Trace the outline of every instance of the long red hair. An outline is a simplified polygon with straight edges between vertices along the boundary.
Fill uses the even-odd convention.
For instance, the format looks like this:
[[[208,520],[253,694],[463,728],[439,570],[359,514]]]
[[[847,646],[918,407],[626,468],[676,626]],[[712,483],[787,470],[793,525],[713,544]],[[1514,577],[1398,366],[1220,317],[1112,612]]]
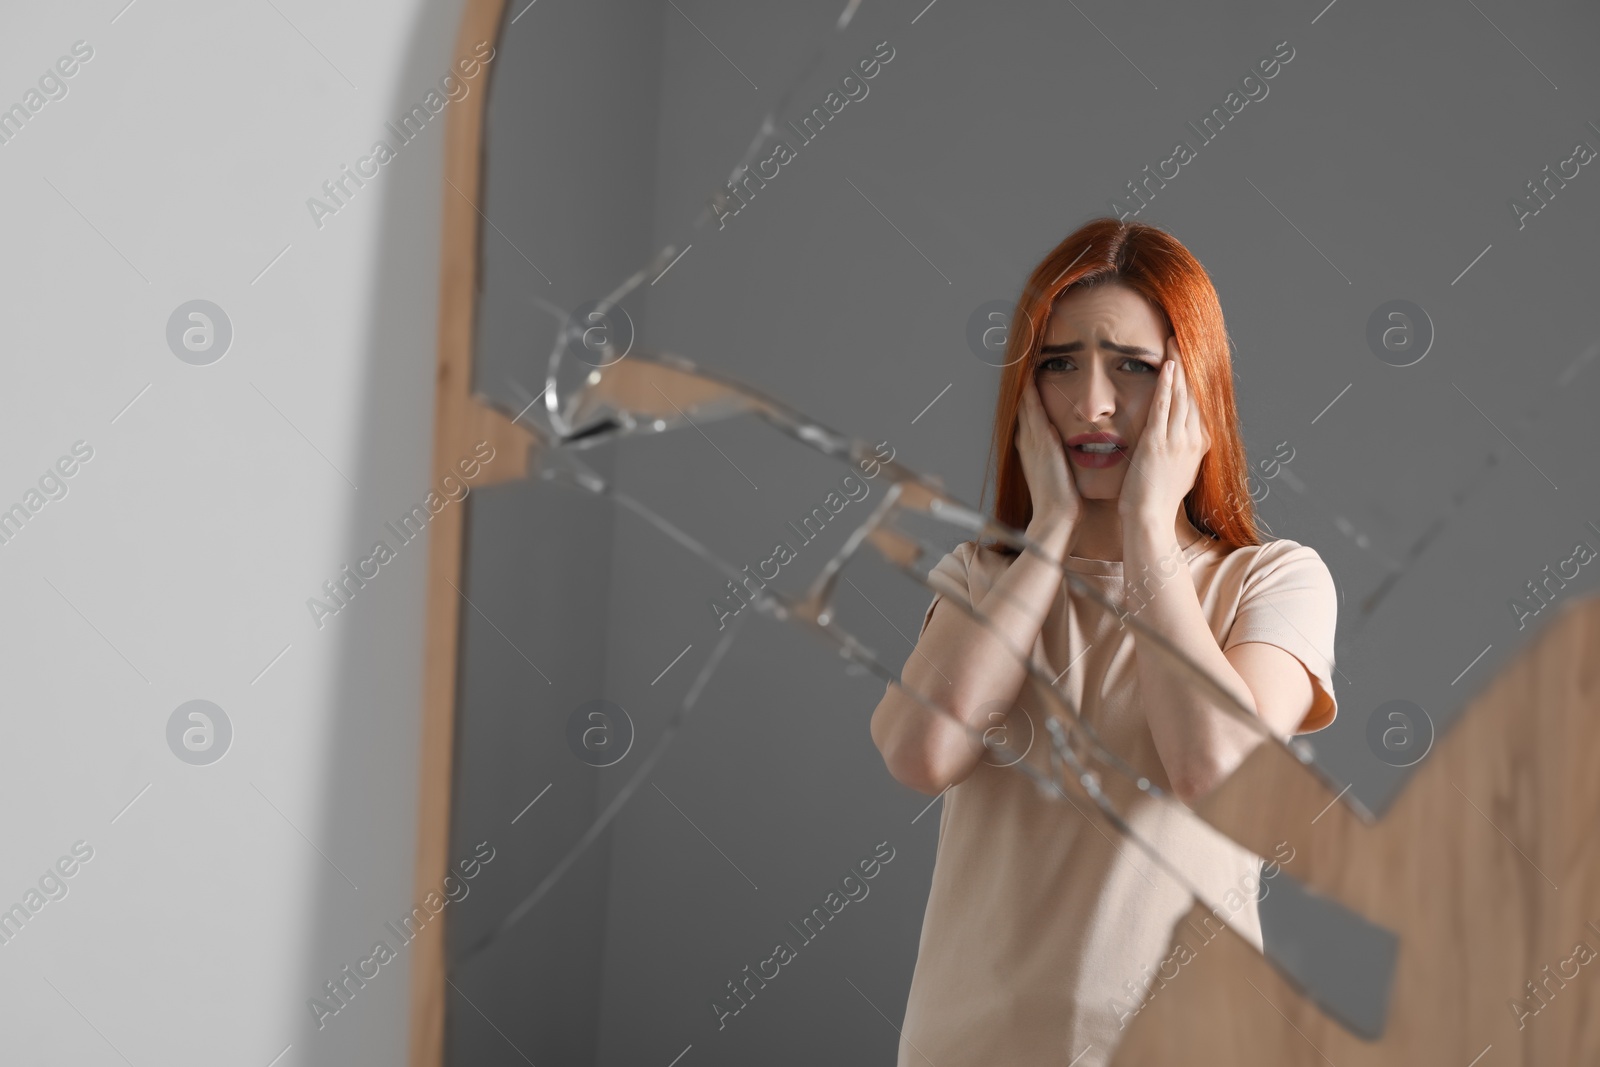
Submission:
[[[1248,469],[1233,392],[1230,347],[1220,303],[1208,274],[1196,258],[1174,237],[1153,225],[1104,217],[1089,221],[1058,244],[1031,273],[1013,312],[1007,339],[987,472],[995,474],[994,519],[1022,531],[1032,519],[1032,503],[1015,442],[1023,388],[1028,384],[1054,301],[1069,290],[1116,282],[1138,292],[1162,314],[1177,343],[1191,393],[1197,403],[1212,444],[1198,465],[1195,483],[1182,504],[1191,524],[1232,548],[1259,544],[1254,503],[1247,488]]]

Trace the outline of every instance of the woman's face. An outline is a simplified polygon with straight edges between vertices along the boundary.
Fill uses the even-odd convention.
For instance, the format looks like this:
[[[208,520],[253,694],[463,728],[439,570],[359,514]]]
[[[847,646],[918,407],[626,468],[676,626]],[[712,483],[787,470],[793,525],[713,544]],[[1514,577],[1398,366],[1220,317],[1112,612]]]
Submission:
[[[1054,303],[1034,366],[1034,375],[1045,411],[1061,437],[1078,492],[1085,499],[1116,499],[1129,470],[1128,458],[1143,431],[1169,335],[1163,316],[1137,292],[1116,282],[1066,293]],[[1111,434],[1120,448],[1107,454],[1096,454],[1074,447],[1095,433]]]

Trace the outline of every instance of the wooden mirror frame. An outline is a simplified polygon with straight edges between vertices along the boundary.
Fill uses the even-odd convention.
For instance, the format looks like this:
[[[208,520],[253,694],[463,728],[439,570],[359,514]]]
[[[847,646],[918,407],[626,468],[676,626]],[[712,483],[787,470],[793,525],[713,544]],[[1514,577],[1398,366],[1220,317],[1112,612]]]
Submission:
[[[477,403],[472,393],[477,298],[480,286],[482,218],[478,210],[484,173],[484,128],[492,80],[451,107],[446,118],[443,166],[436,388],[432,472],[434,485],[454,470],[455,459],[471,452],[474,443],[487,440],[504,459],[484,468],[479,486],[526,478],[533,433],[496,411]],[[426,584],[424,657],[420,741],[417,834],[413,899],[421,899],[448,875],[460,630],[460,585],[464,544],[465,508],[449,508],[431,521]],[[422,927],[412,944],[408,1062],[411,1067],[442,1067],[446,1011],[446,920]],[[472,44],[489,39],[499,46],[506,0],[466,0],[450,63],[472,56]]]

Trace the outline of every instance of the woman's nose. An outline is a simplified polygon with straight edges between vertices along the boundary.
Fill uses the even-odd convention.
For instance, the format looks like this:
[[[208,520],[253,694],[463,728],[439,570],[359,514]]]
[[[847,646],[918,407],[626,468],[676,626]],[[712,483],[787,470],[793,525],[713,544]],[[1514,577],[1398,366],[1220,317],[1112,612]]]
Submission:
[[[1083,417],[1088,421],[1094,422],[1114,413],[1116,409],[1117,399],[1114,385],[1109,375],[1099,368],[1092,365],[1087,374],[1080,380],[1083,384],[1083,394],[1079,401]]]

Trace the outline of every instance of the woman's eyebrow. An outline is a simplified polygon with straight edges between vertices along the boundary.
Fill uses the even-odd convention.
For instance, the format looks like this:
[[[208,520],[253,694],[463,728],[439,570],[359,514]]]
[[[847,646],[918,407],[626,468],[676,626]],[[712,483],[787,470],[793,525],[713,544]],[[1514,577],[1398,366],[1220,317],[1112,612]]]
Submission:
[[[1162,354],[1140,346],[1119,344],[1111,341],[1103,340],[1098,343],[1101,348],[1125,355],[1141,355],[1160,358]],[[1070,342],[1044,345],[1039,350],[1040,354],[1075,354],[1082,351],[1085,347],[1082,341],[1075,340]]]

